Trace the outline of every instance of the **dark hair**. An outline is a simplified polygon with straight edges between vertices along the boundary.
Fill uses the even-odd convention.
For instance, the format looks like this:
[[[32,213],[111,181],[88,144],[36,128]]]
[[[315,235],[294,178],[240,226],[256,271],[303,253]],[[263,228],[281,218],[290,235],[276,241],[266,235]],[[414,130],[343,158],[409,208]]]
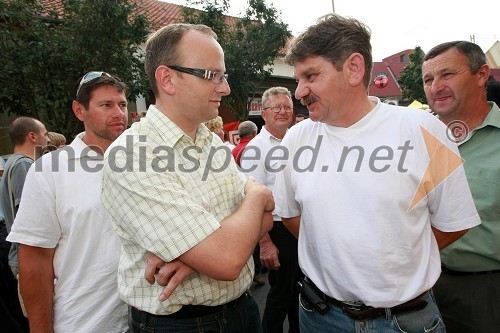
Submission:
[[[155,73],[157,68],[162,65],[166,66],[171,65],[183,65],[179,63],[181,56],[178,46],[185,33],[189,31],[194,30],[204,33],[217,39],[217,36],[209,26],[199,24],[176,23],[164,27],[153,33],[146,42],[145,65],[145,69],[149,82],[151,88],[155,96],[158,94],[158,89],[156,85]]]
[[[500,82],[495,80],[489,80],[486,85],[487,93],[487,100],[495,102],[499,107],[500,105]]]
[[[117,87],[118,91],[123,92],[126,96],[128,93],[128,88],[126,84],[120,80],[117,76],[109,75],[102,75],[97,78],[83,84],[78,90],[81,80],[83,76],[77,81],[75,88],[75,92],[78,91],[78,94],[76,96],[75,100],[81,104],[88,110],[90,100],[92,96],[92,92],[98,88],[104,86],[112,86]]]
[[[479,71],[482,66],[486,64],[486,57],[484,53],[480,47],[476,44],[466,41],[453,41],[449,42],[443,43],[432,48],[424,57],[424,61],[431,59],[451,49],[456,49],[460,53],[466,56],[468,60],[468,66],[471,73],[475,74]]]
[[[24,144],[27,136],[31,132],[39,134],[41,129],[40,122],[34,118],[22,116],[17,118],[10,124],[9,129],[9,135],[11,142],[14,147]]]
[[[317,23],[309,28],[293,40],[290,48],[286,56],[286,61],[291,65],[298,61],[302,61],[311,56],[320,56],[331,62],[337,70],[341,70],[346,59],[353,53],[360,53],[364,58],[365,67],[364,82],[365,86],[368,87],[371,79],[372,61],[372,48],[370,43],[371,33],[370,29],[361,22],[353,18],[345,18],[336,14],[328,14],[318,19]]]

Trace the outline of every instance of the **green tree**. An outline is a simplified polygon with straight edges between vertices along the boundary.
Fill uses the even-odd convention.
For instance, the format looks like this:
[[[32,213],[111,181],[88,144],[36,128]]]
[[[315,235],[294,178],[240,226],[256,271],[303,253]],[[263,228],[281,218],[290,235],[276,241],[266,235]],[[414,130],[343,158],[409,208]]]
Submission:
[[[142,16],[132,14],[136,5],[126,0],[91,0],[62,0],[61,8],[57,8],[59,2],[53,2],[53,8],[43,7],[37,0],[0,0],[0,56],[3,64],[0,70],[0,112],[32,116],[44,122],[49,130],[58,131],[71,138],[81,129],[81,124],[72,113],[71,104],[76,90],[75,82],[85,73],[92,70],[105,71],[119,76],[130,88],[129,100],[133,100],[141,93],[146,93],[147,82],[143,68],[143,57],[138,45],[144,42],[148,33],[147,20]],[[56,9],[65,14],[60,18]]]
[[[416,46],[413,52],[409,56],[409,63],[402,71],[398,79],[398,82],[401,88],[402,92],[402,99],[409,101],[417,100],[422,103],[426,104],[427,102],[424,91],[423,87],[422,72],[422,68],[424,53],[420,47]]]
[[[239,120],[245,120],[248,116],[248,96],[255,91],[260,83],[272,74],[272,70],[270,66],[279,55],[279,51],[286,45],[286,41],[291,35],[286,24],[282,22],[278,12],[273,6],[267,4],[262,0],[249,0],[247,10],[242,18],[228,17],[229,1],[225,0],[192,0],[187,2],[193,6],[202,6],[202,11],[186,7],[183,8],[184,22],[204,24],[211,27],[218,34],[218,40],[225,53],[225,62],[231,88],[231,94],[222,100],[223,104],[231,109]]]

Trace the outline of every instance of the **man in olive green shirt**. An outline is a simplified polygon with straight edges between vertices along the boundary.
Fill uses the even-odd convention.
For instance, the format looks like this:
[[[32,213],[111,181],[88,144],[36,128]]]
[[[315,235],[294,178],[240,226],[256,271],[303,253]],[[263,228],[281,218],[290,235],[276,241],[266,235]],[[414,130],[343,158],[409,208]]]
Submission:
[[[455,139],[459,144],[459,151],[464,161],[464,166],[475,204],[481,218],[481,224],[469,230],[467,234],[446,248],[441,253],[442,265],[442,275],[433,289],[448,332],[497,332],[500,326],[500,126],[500,109],[495,103],[486,101],[486,85],[490,72],[484,54],[478,45],[464,41],[442,43],[429,51],[425,57],[422,69],[424,88],[429,105],[448,126],[450,139]]]

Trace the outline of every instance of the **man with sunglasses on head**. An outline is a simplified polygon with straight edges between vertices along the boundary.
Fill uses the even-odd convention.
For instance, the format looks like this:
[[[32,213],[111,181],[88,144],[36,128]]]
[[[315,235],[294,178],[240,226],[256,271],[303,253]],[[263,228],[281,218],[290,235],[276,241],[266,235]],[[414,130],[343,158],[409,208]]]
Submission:
[[[224,53],[214,32],[207,26],[178,23],[166,26],[153,34],[146,42],[145,68],[156,99],[140,122],[133,124],[111,147],[106,159],[129,167],[127,172],[117,172],[111,168],[111,163],[105,163],[101,199],[113,218],[113,222],[123,241],[118,280],[120,296],[132,307],[132,325],[134,332],[262,332],[258,306],[248,290],[253,280],[252,252],[258,241],[271,227],[274,204],[271,192],[263,186],[248,180],[238,169],[228,149],[217,135],[209,131],[203,123],[217,116],[222,97],[231,93],[225,73]],[[147,252],[155,254],[167,263],[163,267],[175,274],[182,269],[191,273],[175,288],[180,281],[165,271],[167,293],[163,294],[163,287],[157,283],[149,284],[144,278],[144,271],[152,267]],[[114,147],[121,147],[113,155]],[[157,276],[162,281],[162,273]]]
[[[19,253],[20,285],[28,316],[31,332],[113,332],[120,333],[128,331],[128,306],[119,298],[116,279],[121,242],[112,225],[111,218],[99,200],[103,155],[110,145],[127,127],[127,87],[119,79],[104,72],[89,72],[79,81],[72,107],[74,114],[84,124],[85,132],[79,134],[70,145],[47,154],[40,158],[28,172],[23,197],[9,240],[21,243]]]

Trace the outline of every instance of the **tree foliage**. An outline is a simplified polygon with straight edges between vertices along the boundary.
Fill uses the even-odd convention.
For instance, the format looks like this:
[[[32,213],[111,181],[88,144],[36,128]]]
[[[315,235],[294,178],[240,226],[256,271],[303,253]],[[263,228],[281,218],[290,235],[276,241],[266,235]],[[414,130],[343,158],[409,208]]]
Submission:
[[[398,79],[398,82],[401,88],[402,92],[402,99],[409,101],[417,100],[422,103],[426,104],[427,102],[424,91],[423,87],[422,72],[422,68],[424,53],[420,47],[416,46],[413,52],[409,56],[409,64],[402,71]]]
[[[105,71],[118,76],[130,87],[129,99],[134,100],[137,95],[146,91],[147,82],[143,68],[143,57],[138,45],[144,42],[148,33],[147,21],[143,16],[133,15],[134,5],[126,0],[62,0],[63,14],[60,18],[56,12],[40,5],[38,1],[30,0],[0,0],[0,56],[3,64],[0,70],[0,112],[32,116],[43,121],[49,130],[58,131],[72,138],[81,129],[81,125],[72,112],[71,105],[76,89],[75,82],[85,73],[92,70]]]
[[[279,55],[279,51],[284,47],[290,35],[287,25],[282,22],[278,12],[273,6],[267,4],[262,0],[249,0],[247,10],[242,18],[228,17],[229,0],[192,0],[188,3],[194,7],[203,6],[201,11],[186,7],[183,10],[184,21],[190,23],[204,24],[212,28],[218,36],[218,40],[225,53],[225,62],[231,88],[231,94],[223,99],[223,104],[231,109],[240,121],[248,118],[248,96],[256,90],[260,83],[272,74],[272,70],[270,66]]]

